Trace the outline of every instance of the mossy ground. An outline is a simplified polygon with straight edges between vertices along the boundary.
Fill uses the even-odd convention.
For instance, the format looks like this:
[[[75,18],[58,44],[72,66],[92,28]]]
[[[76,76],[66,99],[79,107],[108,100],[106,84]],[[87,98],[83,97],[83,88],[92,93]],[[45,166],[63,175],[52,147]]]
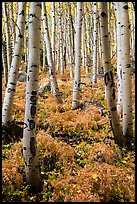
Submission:
[[[28,192],[29,186],[26,186],[24,177],[25,175],[24,165],[21,151],[22,149],[22,138],[20,142],[6,145],[2,147],[2,154],[3,158],[2,163],[2,188],[3,202],[20,202],[24,201],[39,202],[76,202],[80,201],[89,202],[130,202],[135,201],[135,151],[128,151],[124,148],[119,148],[117,144],[115,144],[109,122],[109,119],[107,113],[107,105],[105,99],[104,81],[103,78],[98,79],[97,84],[94,85],[87,82],[84,70],[82,68],[82,81],[88,86],[82,85],[81,88],[81,98],[80,102],[84,104],[87,100],[91,102],[95,101],[104,107],[104,114],[102,115],[99,109],[95,106],[91,106],[85,110],[71,110],[73,86],[73,81],[69,77],[69,72],[66,68],[63,78],[59,73],[57,76],[59,88],[62,93],[63,104],[57,105],[51,92],[45,92],[46,98],[45,100],[41,95],[38,99],[38,109],[37,114],[38,118],[37,123],[40,127],[37,131],[37,151],[41,166],[41,172],[43,184],[43,191],[36,195]],[[23,82],[18,82],[14,102],[14,118],[17,121],[24,121],[25,103],[25,88],[26,84]],[[135,76],[133,74],[132,76],[133,115],[133,131],[135,136]],[[39,80],[39,85],[49,81],[48,75],[40,71]],[[4,87],[3,85],[2,100],[4,97]],[[40,128],[42,125],[46,126],[45,130]]]

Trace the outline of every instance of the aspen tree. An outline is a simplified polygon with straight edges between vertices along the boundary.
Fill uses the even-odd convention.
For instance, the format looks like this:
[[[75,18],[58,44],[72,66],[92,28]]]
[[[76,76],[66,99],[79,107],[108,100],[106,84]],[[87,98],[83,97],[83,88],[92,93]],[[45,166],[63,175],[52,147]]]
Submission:
[[[58,27],[59,31],[59,35],[60,49],[60,74],[63,75],[64,73],[64,68],[63,53],[63,35],[62,20],[62,3],[64,2],[58,2],[58,6],[59,18],[59,24],[58,22],[59,28]]]
[[[68,60],[70,72],[70,78],[73,78],[72,61],[72,53],[73,55],[72,50],[72,41],[71,28],[72,28],[71,23],[71,6],[69,1],[67,5],[68,5],[68,33],[67,38],[68,36],[67,40],[68,38]]]
[[[103,65],[105,74],[104,78],[106,93],[106,99],[107,101],[109,114],[110,122],[115,141],[118,145],[123,146],[123,139],[122,128],[121,128],[117,112],[116,106],[115,95],[115,91],[113,75],[111,68],[110,57],[110,46],[108,30],[108,25],[107,6],[107,2],[100,2],[100,11],[101,29],[102,48],[103,61]]]
[[[97,25],[98,27],[97,20],[98,22],[97,15],[97,2],[93,2],[93,13],[94,11],[93,16],[94,27],[93,34],[93,83],[94,85],[97,81]]]
[[[83,47],[82,45],[83,50],[82,48],[83,54],[83,65],[87,75],[88,73],[87,58],[87,41],[86,28],[86,24],[85,20],[86,22],[85,15],[85,6],[83,9],[83,13],[82,28],[82,43]]]
[[[121,83],[122,77],[121,73],[122,75],[121,58],[121,19],[120,21],[121,15],[121,9],[119,3],[120,2],[116,2],[117,12],[117,87],[118,93],[117,108],[118,113],[121,114],[122,108],[122,87],[121,89],[122,84]]]
[[[6,59],[5,48],[4,44],[2,42],[2,61],[4,74],[5,88],[7,86],[8,78],[8,71]]]
[[[27,79],[26,90],[26,100],[25,111],[24,126],[25,124],[23,135],[23,156],[25,165],[26,175],[26,180],[28,185],[30,185],[31,190],[36,193],[40,191],[41,191],[42,187],[39,169],[37,153],[36,138],[36,117],[37,109],[38,87],[38,77],[39,73],[40,57],[40,41],[41,19],[41,2],[30,2],[29,24],[29,29],[28,31],[29,35],[29,39],[28,43],[29,47],[28,62]]]
[[[11,52],[10,37],[10,33],[9,26],[10,28],[9,23],[7,9],[7,2],[3,2],[3,12],[5,24],[6,36],[6,42],[7,54],[7,58],[8,72],[9,73],[11,65]]]
[[[53,63],[52,54],[52,50],[50,40],[48,27],[47,20],[47,16],[46,11],[45,4],[46,3],[42,2],[42,18],[44,30],[44,39],[47,51],[47,59],[49,68],[49,72],[50,80],[52,88],[53,94],[55,96],[57,104],[62,103],[61,94],[60,94],[56,78],[54,65]]]
[[[120,2],[121,10],[121,57],[122,75],[122,96],[123,114],[123,129],[124,141],[125,145],[129,148],[131,148],[132,130],[132,96],[131,77],[131,70],[130,51],[130,28],[128,12],[128,2]]]
[[[76,31],[76,44],[75,49],[76,53],[75,58],[75,65],[74,82],[73,93],[72,108],[73,110],[78,108],[79,106],[80,93],[79,93],[81,78],[80,68],[81,64],[81,36],[82,20],[82,2],[77,2],[77,14]]]
[[[55,21],[55,2],[51,2],[52,8],[51,6],[52,11],[51,15],[52,23],[52,37],[51,41],[52,45],[52,57],[54,66],[55,68],[55,24],[56,26]]]
[[[12,48],[14,51],[14,47],[16,38],[15,25],[14,17],[13,10],[13,2],[10,2],[10,7],[11,17],[10,21],[11,20],[10,26],[11,24],[11,28],[12,34],[11,32],[12,36],[12,42],[13,48]]]
[[[25,24],[26,5],[26,3],[24,2],[19,2],[19,9],[17,22],[16,35],[16,40],[15,45],[14,52],[13,56],[10,70],[8,80],[8,82],[5,94],[2,111],[2,121],[3,125],[6,125],[7,123],[12,121],[12,116],[13,102],[18,76],[19,67],[21,62],[21,57],[23,49],[22,50],[23,44],[23,39]]]

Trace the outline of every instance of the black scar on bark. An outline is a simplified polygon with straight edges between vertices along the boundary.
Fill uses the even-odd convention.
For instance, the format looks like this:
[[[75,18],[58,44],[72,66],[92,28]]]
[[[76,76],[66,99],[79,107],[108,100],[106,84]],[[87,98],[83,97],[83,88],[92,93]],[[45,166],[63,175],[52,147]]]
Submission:
[[[23,15],[24,17],[24,10],[22,10],[19,15]]]
[[[36,107],[35,106],[31,106],[30,113],[32,118],[34,118],[36,113]]]
[[[32,91],[31,94],[33,95],[37,95],[37,91]]]
[[[131,66],[131,64],[127,64],[126,67],[126,68],[130,68]]]
[[[101,14],[102,17],[105,17],[106,15],[105,11],[104,13],[103,11]]]
[[[30,97],[30,101],[33,101],[31,102],[36,103],[37,99],[37,96],[33,95]]]
[[[32,131],[35,127],[35,121],[33,120],[28,120],[29,124],[30,131],[31,129]]]
[[[35,137],[31,137],[30,140],[30,151],[33,156],[37,155],[36,154],[36,141]]]
[[[12,85],[16,85],[16,84],[11,82],[10,84]]]
[[[123,6],[124,9],[127,10],[128,10],[128,5]]]
[[[115,89],[113,87],[113,91],[112,94],[114,101],[115,99]]]
[[[9,93],[13,91],[14,93],[15,91],[15,89],[8,88],[7,92]]]
[[[104,80],[106,87],[108,83],[109,80],[110,82],[110,78],[108,72],[106,72],[104,76]]]
[[[116,107],[114,107],[110,109],[112,110],[110,111],[116,111]]]
[[[34,64],[32,64],[31,67],[36,67],[37,69],[38,66]]]

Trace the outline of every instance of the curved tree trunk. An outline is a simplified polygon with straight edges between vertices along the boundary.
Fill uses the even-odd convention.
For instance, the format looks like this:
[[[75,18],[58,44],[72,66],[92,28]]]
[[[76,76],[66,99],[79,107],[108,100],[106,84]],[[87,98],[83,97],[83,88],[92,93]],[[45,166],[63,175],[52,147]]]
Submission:
[[[24,123],[26,127],[24,130],[23,135],[23,155],[25,164],[26,174],[26,178],[27,184],[31,186],[31,190],[34,192],[39,192],[41,189],[41,182],[37,156],[36,147],[36,115],[37,109],[38,87],[38,77],[39,73],[40,57],[40,40],[41,18],[41,2],[30,2],[29,26],[29,41],[28,46],[29,44],[28,67],[27,74],[26,95],[26,99],[25,114]]]
[[[79,101],[80,97],[79,93],[81,78],[80,68],[81,64],[81,35],[82,19],[82,2],[77,2],[77,15],[76,32],[76,45],[75,49],[76,53],[75,60],[75,68],[74,79],[73,96],[72,105],[72,109],[77,109],[79,106]]]
[[[122,88],[123,114],[123,128],[124,142],[127,147],[128,145],[128,148],[131,148],[132,130],[132,96],[131,77],[131,70],[130,51],[130,28],[128,12],[128,2],[122,2],[118,3],[121,5],[121,47],[122,53],[121,51],[122,59],[121,57],[122,73]]]
[[[108,106],[110,121],[111,126],[115,141],[118,145],[123,146],[123,138],[122,129],[120,125],[116,107],[115,95],[115,91],[113,75],[111,68],[110,57],[110,46],[108,30],[108,26],[107,9],[107,2],[100,2],[100,8],[101,26],[101,32],[103,57],[103,63],[105,74],[104,78],[105,84],[106,94],[106,98]]]
[[[18,26],[16,36],[16,40],[15,44],[14,53],[13,55],[11,67],[8,79],[8,82],[5,94],[3,106],[2,113],[2,121],[3,125],[6,125],[7,123],[12,121],[12,112],[14,95],[16,87],[16,85],[18,77],[18,71],[21,61],[21,57],[23,49],[22,50],[23,44],[23,38],[25,25],[26,3],[22,2],[20,2],[19,5],[19,10],[17,24]]]
[[[46,45],[47,51],[47,57],[49,68],[49,72],[51,84],[54,96],[55,96],[57,104],[62,103],[62,101],[58,86],[55,73],[55,70],[52,57],[52,52],[51,45],[50,41],[48,28],[47,21],[47,16],[46,11],[45,4],[46,3],[42,2],[42,16],[44,31],[44,40]]]

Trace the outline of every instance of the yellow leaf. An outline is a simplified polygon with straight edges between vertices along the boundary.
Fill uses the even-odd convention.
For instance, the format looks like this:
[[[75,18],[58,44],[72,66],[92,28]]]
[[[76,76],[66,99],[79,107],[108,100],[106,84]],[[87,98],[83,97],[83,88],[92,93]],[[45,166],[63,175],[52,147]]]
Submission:
[[[98,177],[97,174],[92,174],[92,178],[95,179]]]
[[[73,188],[76,188],[77,185],[75,184],[73,184]]]
[[[124,160],[120,161],[125,164],[126,163],[128,163]]]

